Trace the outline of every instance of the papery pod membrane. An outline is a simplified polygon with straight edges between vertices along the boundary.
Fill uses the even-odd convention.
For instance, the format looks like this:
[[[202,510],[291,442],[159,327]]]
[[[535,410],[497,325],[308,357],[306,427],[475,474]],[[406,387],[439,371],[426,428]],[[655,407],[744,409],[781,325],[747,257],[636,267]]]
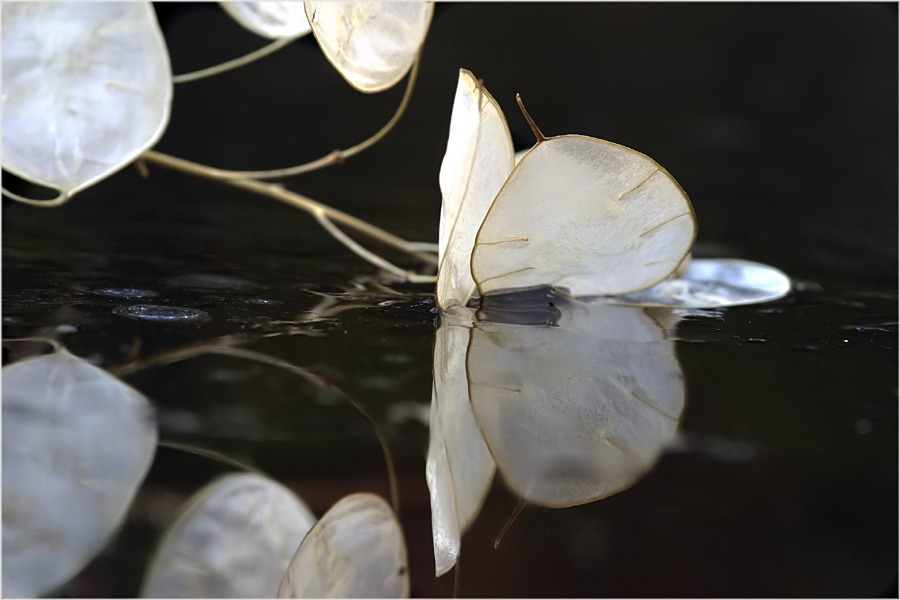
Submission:
[[[476,288],[472,278],[470,263],[475,236],[496,195],[513,169],[513,146],[506,120],[497,102],[469,71],[461,68],[452,111],[447,149],[442,162],[439,179],[442,193],[442,205],[439,229],[439,267],[436,291],[437,303],[443,311],[455,305],[464,306]]]
[[[561,301],[555,303],[562,314],[554,327],[513,322],[476,322],[467,359],[473,413],[507,486],[526,501],[549,507],[571,506],[606,497],[630,487],[651,468],[666,445],[674,439],[685,407],[684,379],[672,341],[667,339],[666,331],[639,308]]]
[[[645,290],[623,295],[599,298],[595,301],[617,304],[652,307],[691,308],[709,309],[760,303],[780,299],[791,291],[791,279],[775,267],[749,261],[733,259],[698,259],[694,258],[680,277],[664,280]]]
[[[645,289],[672,274],[691,249],[696,235],[696,222],[691,204],[680,186],[660,165],[642,154],[609,142],[577,134],[543,139],[519,162],[492,204],[477,235],[471,261],[472,274],[481,295],[521,288],[531,288],[549,285],[569,291],[573,296],[614,295]]]
[[[469,400],[466,367],[466,356],[470,330],[474,315],[464,307],[456,307],[451,312],[442,314],[440,326],[435,333],[432,399],[429,426],[429,445],[426,463],[426,479],[430,493],[434,555],[437,576],[444,574],[455,565],[459,557],[462,534],[477,515],[488,492],[495,470],[495,465],[474,418]]]
[[[121,523],[152,461],[157,441],[157,428],[153,408],[144,396],[108,373],[62,350],[52,354],[24,360],[2,368],[2,538],[3,592],[5,597],[34,597],[47,594],[76,575],[106,545]]]
[[[172,79],[167,49],[150,2],[2,2],[2,168],[30,181],[57,189],[69,196],[105,178],[132,161],[161,137],[169,118],[172,95]]]
[[[153,598],[270,598],[275,596],[280,580],[299,545],[316,520],[309,508],[289,490],[275,481],[254,473],[242,473],[224,476],[209,484],[187,501],[179,517],[167,530],[151,562],[143,583],[141,596]]]
[[[394,86],[408,72],[425,39],[433,12],[433,3],[427,2],[305,2],[305,10],[314,34],[325,56],[345,79],[357,90],[369,93],[379,92]]]
[[[307,18],[305,8],[301,2],[295,1],[231,1],[219,2],[220,6],[236,21],[245,28],[261,36],[273,39],[300,37],[307,34],[312,30]]]
[[[368,493],[360,493],[346,496],[330,508],[308,533],[291,561],[278,590],[278,598],[359,598],[363,597],[390,598],[408,597],[410,589],[406,547],[402,531],[390,506],[381,497]]]

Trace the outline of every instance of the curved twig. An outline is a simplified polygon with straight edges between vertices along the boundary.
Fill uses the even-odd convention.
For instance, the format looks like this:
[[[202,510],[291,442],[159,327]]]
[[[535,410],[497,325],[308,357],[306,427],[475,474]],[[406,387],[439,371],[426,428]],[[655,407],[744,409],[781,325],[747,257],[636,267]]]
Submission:
[[[360,404],[348,394],[309,370],[282,359],[276,358],[260,352],[237,347],[228,343],[220,345],[206,345],[184,349],[183,351],[168,353],[163,360],[151,359],[108,370],[112,374],[119,376],[131,373],[154,364],[159,365],[169,364],[204,354],[218,354],[240,358],[280,368],[302,377],[320,388],[335,391],[371,423],[376,438],[384,454],[392,501],[395,511],[399,511],[399,491],[393,457],[386,437],[372,415]],[[203,452],[185,447],[179,449],[191,451],[197,454],[211,458],[222,459],[210,451]],[[253,468],[229,458],[231,464],[246,468]],[[175,447],[170,442],[169,447]],[[237,343],[236,339],[231,343]]]
[[[15,193],[5,188],[0,188],[2,190],[2,194],[18,202],[32,206],[44,208],[48,208],[60,206],[66,203],[70,200],[71,196],[64,191],[60,191],[57,197],[46,200],[41,200],[25,197]]]
[[[142,158],[149,162],[179,171],[208,178],[221,183],[267,196],[305,211],[314,215],[323,214],[332,221],[353,229],[359,233],[406,253],[432,266],[437,266],[437,258],[432,254],[417,250],[417,246],[397,236],[348,214],[286,189],[279,185],[271,184],[248,178],[220,178],[204,166],[199,164],[155,151],[150,150],[142,154]]]
[[[235,69],[260,59],[286,46],[301,36],[295,36],[287,38],[280,38],[265,46],[240,57],[209,67],[185,74],[175,75],[172,78],[173,83],[184,83],[199,80]]]
[[[230,457],[220,452],[194,445],[164,440],[159,440],[158,446],[192,454],[205,458],[219,462],[242,471],[250,472],[265,477],[272,477],[251,464]]]
[[[399,105],[391,119],[376,133],[362,142],[343,150],[335,150],[320,158],[303,164],[287,168],[266,170],[250,170],[242,171],[221,169],[210,167],[203,167],[207,176],[223,179],[245,178],[266,179],[286,177],[314,171],[329,166],[343,163],[346,159],[358,154],[367,149],[385,137],[401,118],[409,103],[418,73],[421,54],[418,54],[412,64],[406,89]]]
[[[399,267],[366,249],[335,226],[328,217],[321,210],[313,213],[316,219],[324,229],[340,242],[353,252],[365,260],[378,267],[404,280],[408,278],[408,273]]]

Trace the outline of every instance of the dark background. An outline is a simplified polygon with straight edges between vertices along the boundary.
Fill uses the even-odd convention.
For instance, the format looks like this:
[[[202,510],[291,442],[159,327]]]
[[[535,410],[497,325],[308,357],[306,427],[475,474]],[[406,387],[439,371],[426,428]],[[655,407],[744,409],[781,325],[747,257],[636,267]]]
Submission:
[[[897,414],[898,82],[897,5],[860,3],[488,3],[438,4],[422,56],[421,73],[407,113],[387,139],[346,164],[293,179],[287,187],[362,217],[408,239],[437,240],[440,199],[438,179],[459,67],[475,72],[504,109],[518,150],[532,144],[531,132],[514,104],[518,91],[545,135],[577,133],[614,141],[652,156],[678,180],[693,202],[700,226],[695,255],[746,258],[777,266],[795,279],[795,291],[786,301],[686,321],[679,330],[679,352],[690,390],[683,431],[694,439],[753,448],[752,458],[728,459],[728,452],[674,452],[632,490],[573,510],[526,509],[496,551],[492,542],[517,502],[499,480],[462,547],[461,596],[897,596]],[[307,215],[269,200],[152,166],[149,181],[129,168],[85,191],[62,208],[44,211],[4,202],[4,325],[7,338],[61,323],[78,326],[64,341],[73,352],[110,366],[123,361],[138,336],[146,353],[237,331],[263,317],[276,320],[309,308],[319,300],[307,291],[336,291],[372,269],[326,236]],[[240,169],[286,167],[352,145],[374,132],[391,116],[404,86],[374,96],[356,92],[328,65],[311,35],[250,67],[176,87],[170,126],[156,149],[213,166]],[[319,515],[344,493],[386,490],[382,462],[365,421],[350,409],[292,414],[292,381],[244,365],[245,380],[226,386],[208,375],[222,363],[201,359],[128,379],[159,404],[163,425],[184,410],[213,422],[195,435],[220,449],[248,455],[298,491]],[[382,413],[394,402],[427,403],[430,392],[431,288],[420,285],[398,303],[348,312],[323,327],[321,340],[303,336],[273,341],[261,350],[315,366]],[[128,524],[106,552],[61,593],[76,595],[134,595],[149,553],[179,502],[209,479],[211,466],[162,448]],[[157,8],[176,74],[200,69],[259,47],[264,41],[239,27],[214,4],[162,3]],[[415,596],[452,594],[452,575],[434,579],[423,456],[428,432],[410,423],[393,429]],[[165,290],[164,301],[207,309],[214,318],[195,328],[152,328],[109,316],[113,301],[88,291],[111,285]],[[248,308],[238,291],[164,288],[167,276],[199,272],[234,275],[264,285],[281,308]],[[265,408],[247,408],[245,393],[267,398]]]

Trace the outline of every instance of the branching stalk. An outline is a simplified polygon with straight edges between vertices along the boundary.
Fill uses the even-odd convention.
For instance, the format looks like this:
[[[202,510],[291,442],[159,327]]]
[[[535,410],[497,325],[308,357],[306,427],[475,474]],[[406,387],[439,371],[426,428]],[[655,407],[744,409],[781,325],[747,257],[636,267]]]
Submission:
[[[397,236],[353,216],[286,189],[279,185],[267,183],[248,178],[224,179],[217,176],[214,171],[205,166],[156,151],[150,150],[141,155],[145,161],[189,174],[202,177],[228,185],[263,195],[303,210],[313,215],[325,215],[329,220],[353,229],[357,232],[413,256],[422,261],[433,266],[437,266],[437,257],[417,249],[418,245],[409,242]]]

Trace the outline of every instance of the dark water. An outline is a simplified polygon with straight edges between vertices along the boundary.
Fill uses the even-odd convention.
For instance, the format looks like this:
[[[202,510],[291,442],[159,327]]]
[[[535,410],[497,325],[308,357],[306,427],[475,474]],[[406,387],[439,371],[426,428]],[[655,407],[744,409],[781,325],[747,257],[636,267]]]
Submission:
[[[460,596],[897,596],[897,10],[894,4],[486,4],[438,5],[425,50],[420,78],[408,113],[385,141],[343,166],[291,180],[287,186],[411,239],[436,241],[440,200],[437,179],[459,66],[480,76],[505,110],[518,148],[530,145],[528,125],[515,113],[514,94],[520,91],[545,134],[588,134],[634,147],[662,163],[689,193],[701,225],[695,255],[745,258],[775,265],[793,277],[796,290],[779,302],[692,315],[680,322],[674,336],[688,394],[679,443],[634,487],[604,500],[563,510],[527,506],[495,550],[493,542],[518,502],[499,477],[462,545]],[[435,314],[431,286],[379,286],[372,269],[335,242],[306,215],[266,199],[153,167],[147,181],[130,168],[84,192],[65,207],[49,211],[3,203],[3,317],[5,338],[55,332],[68,350],[106,368],[227,336],[244,336],[242,347],[292,362],[321,378],[319,384],[262,364],[227,356],[205,355],[123,376],[152,400],[158,411],[161,440],[200,446],[252,463],[294,489],[319,516],[345,494],[363,490],[389,496],[384,460],[370,423],[336,394],[339,389],[364,407],[386,433],[395,457],[414,596],[451,595],[454,575],[434,578],[429,503],[424,474]],[[256,66],[176,88],[173,119],[158,149],[215,166],[241,168],[285,166],[358,142],[388,119],[402,91],[370,96],[351,91],[307,38]],[[105,551],[57,594],[77,596],[134,596],[155,543],[182,501],[228,467],[208,459],[161,446],[124,526]],[[261,44],[210,6],[167,5],[159,11],[176,73],[198,69]],[[6,344],[6,361],[43,350],[40,346]]]

